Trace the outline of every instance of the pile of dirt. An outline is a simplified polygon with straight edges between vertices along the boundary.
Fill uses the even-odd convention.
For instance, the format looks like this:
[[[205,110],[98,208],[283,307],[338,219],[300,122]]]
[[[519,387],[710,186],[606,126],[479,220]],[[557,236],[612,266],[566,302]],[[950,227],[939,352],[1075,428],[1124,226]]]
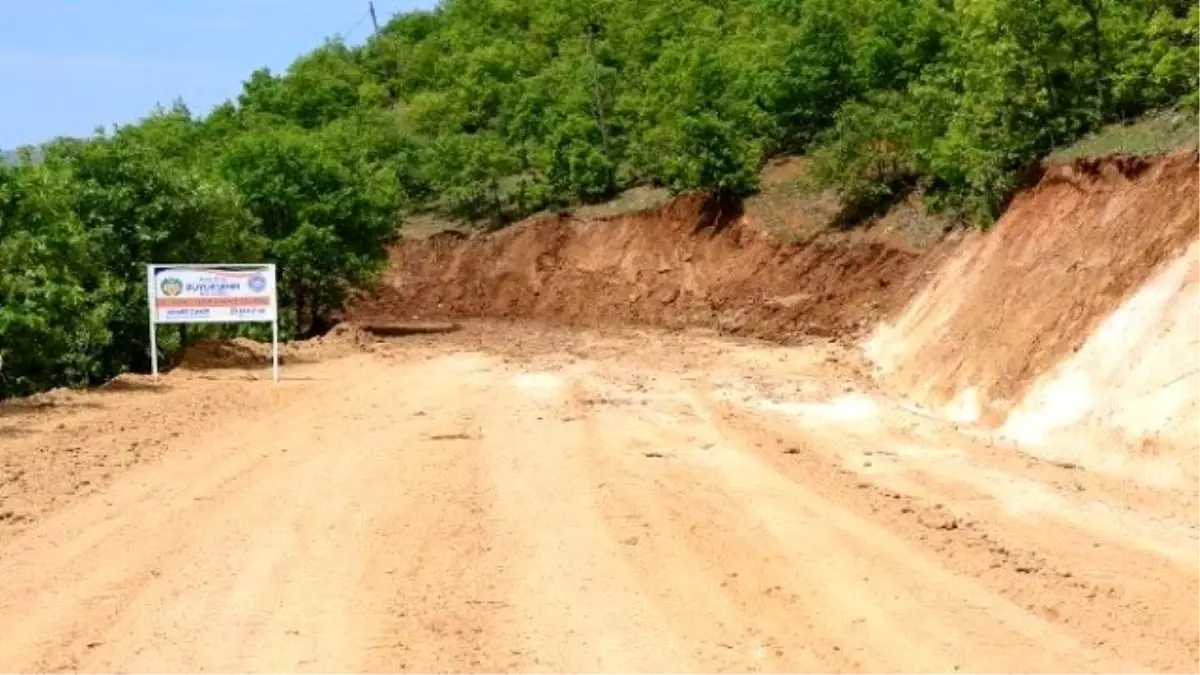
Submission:
[[[1123,304],[1166,268],[1196,252],[1185,253],[1197,239],[1199,218],[1197,155],[1195,151],[1152,159],[1121,157],[1087,160],[1051,167],[1036,187],[1018,195],[992,232],[969,236],[946,261],[931,282],[895,322],[881,326],[867,344],[867,352],[906,393],[962,419],[1000,423],[1037,380],[1083,348],[1086,342]],[[1115,386],[1161,347],[1174,355],[1159,361],[1154,377],[1140,372],[1137,380],[1149,387],[1154,379],[1167,383],[1187,376],[1188,363],[1195,364],[1196,321],[1176,321],[1183,306],[1165,301],[1184,291],[1196,267],[1186,263],[1152,295],[1166,299],[1140,302],[1152,310],[1126,312],[1131,317],[1116,322],[1127,327],[1101,351],[1086,350],[1093,366],[1108,360],[1108,372],[1096,386]],[[1152,345],[1141,339],[1146,331],[1163,338]],[[1059,401],[1059,405],[1087,408],[1091,403]],[[1137,325],[1146,321],[1162,323],[1162,330]],[[1057,398],[1082,396],[1057,389]],[[1127,343],[1137,348],[1114,349],[1113,345]]]
[[[252,369],[269,367],[271,363],[271,345],[240,337],[231,339],[210,339],[200,340],[184,349],[177,359],[175,367],[184,371],[197,371],[231,369]],[[280,363],[315,360],[374,350],[380,341],[377,336],[352,323],[341,322],[322,336],[280,344]]]
[[[240,337],[227,340],[223,339],[203,339],[185,348],[178,357],[175,367],[185,371],[194,371],[255,368],[269,366],[271,362],[271,345]]]
[[[852,338],[905,304],[921,267],[922,251],[881,241],[837,242],[820,238],[801,243],[778,242],[734,210],[702,195],[691,195],[640,213],[581,220],[565,214],[538,217],[496,233],[469,238],[436,235],[423,240],[403,240],[390,251],[390,267],[381,285],[372,294],[352,304],[347,315],[360,324],[385,323],[399,319],[446,319],[470,317],[537,319],[578,326],[622,324],[712,328],[727,333],[790,341],[805,337]]]
[[[326,333],[308,340],[290,343],[287,347],[289,352],[318,350],[327,352],[334,351],[348,352],[359,351],[370,351],[377,341],[376,337],[355,324],[347,322],[342,322],[337,324]]]

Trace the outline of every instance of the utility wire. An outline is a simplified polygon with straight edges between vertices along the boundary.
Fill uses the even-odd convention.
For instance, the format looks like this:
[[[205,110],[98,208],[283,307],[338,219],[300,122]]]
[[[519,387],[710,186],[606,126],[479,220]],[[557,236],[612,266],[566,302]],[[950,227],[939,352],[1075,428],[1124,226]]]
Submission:
[[[403,14],[406,10],[403,6],[403,2],[399,5],[394,5],[390,2],[374,2],[375,8],[378,14],[378,18],[381,26],[385,26],[387,22],[399,15]],[[396,9],[388,9],[388,6],[392,6]]]
[[[359,28],[370,15],[369,11],[362,14],[354,25],[349,30],[342,33],[341,35],[344,40],[348,41],[353,32]]]
[[[348,42],[352,34],[362,26],[366,19],[371,18],[375,29],[377,35],[379,31],[379,19],[382,18],[385,23],[395,17],[403,13],[403,9],[398,9],[394,11],[381,10],[372,2],[368,2],[368,8],[358,19],[349,30],[340,33],[341,37]]]

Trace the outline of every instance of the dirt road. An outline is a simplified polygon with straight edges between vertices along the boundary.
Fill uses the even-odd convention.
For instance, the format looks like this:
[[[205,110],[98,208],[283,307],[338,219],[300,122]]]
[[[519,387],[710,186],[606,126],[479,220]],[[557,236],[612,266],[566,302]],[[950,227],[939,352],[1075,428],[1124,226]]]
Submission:
[[[1198,655],[1197,497],[1194,476],[1154,462],[1115,467],[1098,460],[1104,449],[1079,448],[1072,463],[1018,452],[984,433],[931,418],[874,389],[851,354],[830,345],[791,349],[651,333],[565,333],[489,325],[454,335],[395,340],[343,354],[319,353],[285,366],[286,381],[274,387],[257,371],[177,371],[158,384],[132,378],[90,393],[64,393],[0,408],[0,670],[101,671],[1196,671]]]

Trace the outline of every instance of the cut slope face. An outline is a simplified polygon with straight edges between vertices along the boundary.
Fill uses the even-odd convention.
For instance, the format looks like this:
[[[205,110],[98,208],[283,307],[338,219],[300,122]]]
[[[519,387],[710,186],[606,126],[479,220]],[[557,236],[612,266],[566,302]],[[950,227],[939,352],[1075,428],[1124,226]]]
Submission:
[[[822,235],[801,243],[781,243],[766,235],[754,216],[733,213],[700,196],[684,197],[640,213],[589,219],[554,216],[535,219],[497,233],[470,238],[447,233],[419,241],[403,241],[391,251],[391,266],[378,292],[352,306],[349,317],[358,321],[465,316],[536,319],[583,326],[622,323],[704,328],[789,342],[806,336],[856,338],[874,329],[865,351],[899,393],[954,419],[991,426],[1020,443],[1058,442],[1064,429],[1089,428],[1081,447],[1136,443],[1197,447],[1197,305],[1198,155],[1192,151],[1167,157],[1082,160],[1050,168],[1037,186],[1018,195],[992,232],[959,235],[923,251],[881,241],[878,236]]]
[[[1036,379],[1082,348],[1089,336],[1154,274],[1180,255],[1200,231],[1200,168],[1193,153],[1153,161],[1125,159],[1080,162],[1050,169],[1040,185],[1017,198],[992,233],[970,236],[896,322],[882,325],[868,343],[868,352],[905,392],[960,419],[999,423]],[[1170,349],[1161,342],[1176,321],[1172,304],[1188,274],[1185,265],[1164,276],[1135,307],[1156,306],[1154,310],[1129,310],[1111,318],[1084,360],[1076,360],[1074,368],[1088,370],[1102,362],[1105,370],[1091,372],[1101,386],[1113,386],[1126,368],[1141,368],[1147,355]],[[1067,390],[1042,387],[1021,410],[1027,420],[1061,405]],[[1132,380],[1110,390],[1111,404],[1134,392]],[[1062,419],[1081,420],[1084,413],[1075,411]],[[1150,326],[1141,321],[1158,316]]]
[[[1132,446],[1143,450],[1142,456],[1152,456],[1170,447],[1188,450],[1186,466],[1194,468],[1199,423],[1197,394],[1200,389],[1200,242],[1194,242],[1185,253],[1167,266],[1103,321],[1077,352],[1039,379],[1002,425],[1003,434],[1023,444],[1049,444],[1052,440],[1059,455],[1071,454],[1078,462],[1119,468],[1140,463],[1139,458],[1122,455],[1116,448]],[[1104,456],[1080,455],[1080,448],[1103,447]],[[1073,446],[1066,440],[1082,435],[1087,442]],[[1159,471],[1152,471],[1146,478],[1156,482]]]
[[[393,317],[446,318],[460,316],[545,319],[573,325],[620,323],[713,328],[725,332],[787,340],[801,335],[831,337],[860,332],[908,299],[907,287],[922,255],[910,249],[877,241],[784,243],[773,240],[744,217],[700,196],[689,196],[637,214],[589,220],[549,217],[532,220],[493,234],[468,239],[449,234],[401,243],[391,251],[391,266],[379,290],[350,309],[351,317],[362,322]]]

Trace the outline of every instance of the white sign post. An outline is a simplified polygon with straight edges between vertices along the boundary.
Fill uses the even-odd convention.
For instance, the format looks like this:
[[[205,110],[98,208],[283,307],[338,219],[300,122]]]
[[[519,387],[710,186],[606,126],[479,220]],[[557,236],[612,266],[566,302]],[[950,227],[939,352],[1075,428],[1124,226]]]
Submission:
[[[153,377],[158,377],[158,366],[156,328],[157,324],[268,322],[272,324],[272,376],[274,381],[279,381],[278,346],[278,305],[276,287],[276,269],[274,264],[215,264],[175,265],[149,264],[147,268],[148,299],[150,319],[150,342]]]

